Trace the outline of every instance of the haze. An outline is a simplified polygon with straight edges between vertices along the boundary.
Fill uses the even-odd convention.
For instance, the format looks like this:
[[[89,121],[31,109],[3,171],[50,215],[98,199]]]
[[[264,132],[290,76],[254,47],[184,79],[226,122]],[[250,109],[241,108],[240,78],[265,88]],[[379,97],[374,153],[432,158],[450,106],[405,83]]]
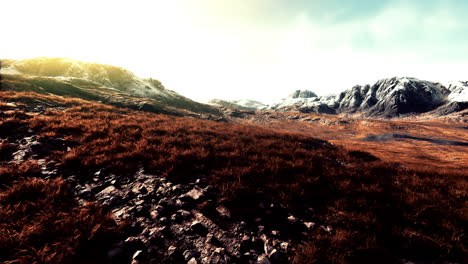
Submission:
[[[296,89],[308,89],[322,95],[339,92],[358,84],[372,83],[378,79],[394,76],[411,76],[434,81],[467,80],[466,71],[468,64],[468,22],[465,18],[468,11],[468,1],[425,0],[405,1],[373,1],[303,0],[293,1],[271,0],[252,0],[88,1],[16,1],[2,1],[2,31],[0,45],[0,58],[67,57],[82,60],[122,66],[143,77],[151,77],[161,80],[165,86],[195,100],[248,98],[268,102],[276,101]]]

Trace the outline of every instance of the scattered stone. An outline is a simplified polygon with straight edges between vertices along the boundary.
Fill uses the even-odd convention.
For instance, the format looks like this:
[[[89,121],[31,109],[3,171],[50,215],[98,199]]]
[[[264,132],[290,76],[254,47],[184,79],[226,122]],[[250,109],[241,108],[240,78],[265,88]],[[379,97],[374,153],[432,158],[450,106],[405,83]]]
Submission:
[[[272,230],[271,233],[273,236],[278,237],[280,236],[280,231],[276,230]]]
[[[331,226],[323,226],[322,224],[321,228],[322,230],[328,233],[331,233],[333,229],[332,228]]]
[[[153,220],[157,220],[157,219],[159,216],[159,212],[156,210],[152,210],[150,213],[150,215]]]
[[[270,260],[264,255],[260,255],[257,259],[257,264],[271,264]]]
[[[281,244],[280,242],[280,247],[283,252],[286,253],[288,252],[289,247],[289,243],[287,242],[282,242]]]
[[[116,190],[116,188],[112,185],[109,186],[97,194],[97,196],[102,197],[108,196],[110,194]]]
[[[180,215],[176,214],[172,214],[171,217],[171,221],[177,223],[181,221],[182,219]]]
[[[159,223],[162,225],[166,225],[170,224],[170,223],[167,217],[162,217],[159,219]]]
[[[311,230],[315,228],[316,224],[313,222],[304,222],[304,224],[308,230]]]
[[[165,209],[163,206],[159,205],[158,205],[153,209],[155,210],[159,213],[162,213]]]
[[[259,225],[258,228],[258,233],[262,233],[264,231],[265,227],[263,225]]]
[[[244,235],[240,243],[240,252],[243,253],[247,252],[251,249],[252,245],[252,241],[250,236],[246,235]]]
[[[209,244],[216,246],[219,246],[221,244],[219,240],[216,238],[214,234],[210,233],[208,233],[206,237],[206,243]]]
[[[144,255],[142,250],[137,250],[133,255],[132,260],[141,260],[143,259],[143,255]]]
[[[140,237],[128,237],[124,242],[124,247],[132,251],[137,250],[143,248],[144,244]]]
[[[197,201],[203,198],[204,195],[203,190],[196,186],[193,189],[186,193],[186,196],[189,197],[195,201]]]
[[[181,219],[187,219],[191,214],[189,211],[183,210],[181,209],[176,212],[183,218]]]
[[[188,264],[198,264],[197,260],[195,258],[191,258],[187,263]]]
[[[252,241],[252,249],[253,249],[258,252],[263,252],[264,250],[264,244],[265,244],[263,240],[262,239],[257,237],[258,238],[253,238]]]
[[[206,227],[201,223],[197,221],[194,221],[190,226],[191,231],[196,234],[203,236],[207,235],[208,231]]]
[[[173,246],[170,246],[167,251],[168,256],[172,258],[176,258],[180,257],[180,252],[177,247]]]
[[[267,255],[269,259],[270,260],[274,262],[275,262],[279,261],[280,257],[280,253],[275,249],[273,249],[268,253],[267,254]]]
[[[292,215],[288,217],[288,222],[291,224],[296,224],[297,223],[297,219],[293,216]]]
[[[200,252],[199,252],[195,250],[185,250],[183,254],[185,260],[189,260],[193,258],[196,258],[200,257]]]
[[[231,217],[231,214],[229,210],[224,206],[218,206],[217,208],[216,206],[216,211],[218,212],[221,217],[227,219]]]
[[[216,248],[214,251],[215,254],[219,254],[220,255],[225,253],[225,248]]]

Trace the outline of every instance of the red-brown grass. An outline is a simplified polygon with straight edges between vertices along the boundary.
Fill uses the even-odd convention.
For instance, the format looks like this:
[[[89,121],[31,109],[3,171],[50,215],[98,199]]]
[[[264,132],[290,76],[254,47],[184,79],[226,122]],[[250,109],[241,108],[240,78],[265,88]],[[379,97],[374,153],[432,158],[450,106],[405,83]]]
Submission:
[[[52,108],[42,115],[36,115],[19,122],[42,138],[57,137],[79,143],[68,152],[54,151],[46,158],[60,161],[60,171],[65,175],[79,173],[79,178],[85,180],[99,170],[103,169],[121,176],[131,176],[141,165],[149,172],[163,175],[175,182],[190,182],[201,176],[207,176],[220,194],[219,198],[244,217],[254,216],[257,201],[266,200],[282,204],[300,216],[308,206],[316,209],[315,221],[331,225],[335,230],[330,234],[325,234],[319,230],[309,236],[302,245],[294,250],[293,263],[390,263],[402,258],[429,260],[449,260],[462,261],[467,254],[466,239],[463,228],[467,223],[466,210],[467,168],[457,171],[439,171],[433,168],[404,168],[397,164],[382,162],[358,149],[352,152],[300,133],[286,133],[260,127],[207,121],[197,119],[153,114],[112,107],[80,100],[63,99],[41,95],[41,99],[66,108],[56,111]],[[20,102],[25,98],[29,100],[37,95],[30,93],[10,93],[1,93],[2,100]],[[0,125],[9,127],[8,120]],[[16,133],[26,133],[24,129]]]
[[[77,205],[66,184],[62,179],[46,180],[34,178],[17,181],[0,192],[0,263],[7,263],[92,263],[106,260],[103,249],[116,239],[117,227],[101,208],[93,204],[82,206]],[[95,247],[101,251],[95,252]]]

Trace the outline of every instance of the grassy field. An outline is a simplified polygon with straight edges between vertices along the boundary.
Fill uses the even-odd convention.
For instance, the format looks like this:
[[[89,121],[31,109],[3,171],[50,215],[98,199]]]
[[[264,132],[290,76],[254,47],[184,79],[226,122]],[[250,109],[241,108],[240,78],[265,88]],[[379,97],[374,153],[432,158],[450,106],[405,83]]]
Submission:
[[[305,240],[297,241],[292,258],[293,263],[395,263],[402,259],[442,262],[446,260],[463,262],[467,255],[465,228],[467,224],[467,165],[460,163],[455,167],[431,161],[420,163],[415,154],[422,155],[418,150],[404,151],[405,145],[395,144],[379,148],[376,142],[341,141],[317,126],[286,128],[274,123],[265,128],[259,127],[255,121],[252,125],[208,121],[187,117],[177,117],[118,108],[88,101],[22,92],[0,92],[0,137],[5,139],[0,146],[1,167],[0,180],[0,263],[63,263],[78,255],[84,257],[99,254],[120,234],[121,230],[96,204],[80,205],[75,202],[66,183],[66,178],[73,174],[84,182],[100,169],[128,178],[142,165],[148,172],[163,175],[174,182],[189,182],[200,176],[207,176],[210,182],[218,191],[220,197],[238,217],[249,221],[259,201],[276,201],[301,216],[307,208],[314,208],[317,221],[329,223],[333,228],[333,233],[311,232]],[[8,162],[15,149],[13,142],[34,133],[41,141],[57,137],[73,144],[69,150],[56,150],[47,154],[43,159],[56,163],[60,176],[56,179],[41,179],[34,160],[16,164]],[[464,155],[463,149],[450,146],[453,150]],[[435,155],[431,145],[427,144],[427,152]],[[378,131],[367,128],[365,134]],[[44,111],[37,111],[38,106],[44,107]],[[400,154],[391,155],[390,149]]]

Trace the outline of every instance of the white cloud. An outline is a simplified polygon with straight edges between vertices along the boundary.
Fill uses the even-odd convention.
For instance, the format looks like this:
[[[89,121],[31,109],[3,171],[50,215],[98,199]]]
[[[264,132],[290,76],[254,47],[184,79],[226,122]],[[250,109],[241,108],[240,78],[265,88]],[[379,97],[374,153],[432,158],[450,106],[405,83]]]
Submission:
[[[256,10],[256,5],[225,5],[213,0],[201,2],[181,1],[32,1],[16,0],[2,3],[2,20],[7,22],[2,28],[2,40],[0,44],[1,57],[21,58],[42,56],[57,57],[68,57],[123,66],[141,75],[160,79],[166,87],[198,100],[207,100],[213,98],[233,99],[248,98],[271,102],[285,96],[295,89],[310,89],[319,94],[336,93],[357,84],[371,83],[378,79],[397,75],[412,76],[432,80],[468,79],[462,69],[467,69],[466,45],[460,44],[454,38],[463,25],[451,6],[440,6],[435,9],[421,9],[407,2],[389,6],[372,16],[354,19],[344,23],[325,23],[305,13],[298,13],[284,24],[272,23]],[[201,5],[212,1],[210,8]],[[333,9],[328,16],[333,17]]]

